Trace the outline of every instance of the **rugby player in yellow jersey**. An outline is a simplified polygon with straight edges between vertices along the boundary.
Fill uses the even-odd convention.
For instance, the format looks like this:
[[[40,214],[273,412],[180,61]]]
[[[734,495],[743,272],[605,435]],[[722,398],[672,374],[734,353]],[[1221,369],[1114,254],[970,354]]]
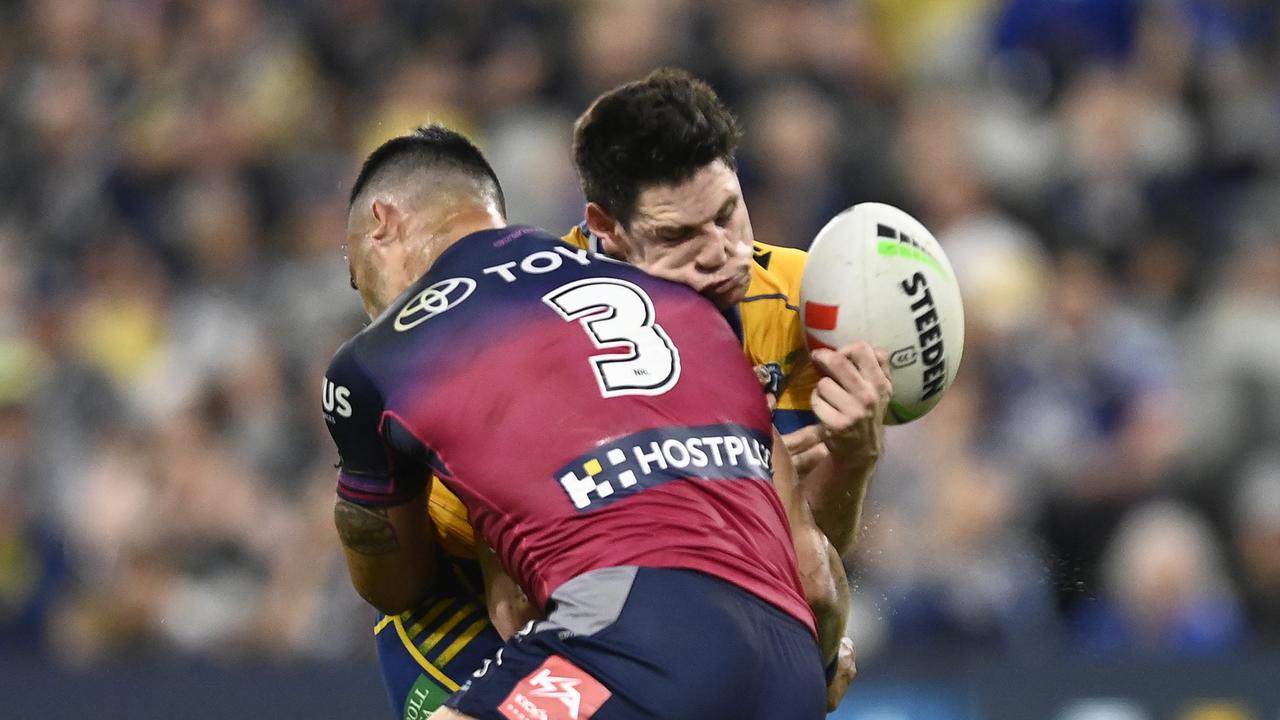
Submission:
[[[716,303],[740,332],[745,351],[775,404],[774,424],[784,433],[817,524],[843,557],[852,549],[869,478],[881,453],[882,418],[892,390],[883,356],[865,343],[808,353],[798,312],[800,280],[805,260],[804,251],[755,242],[733,158],[740,135],[734,119],[710,87],[684,72],[663,69],[640,81],[619,86],[598,98],[575,125],[574,157],[587,201],[586,220],[563,237],[567,243],[627,261],[654,275],[689,285]],[[517,626],[523,610],[491,606],[496,629],[485,615],[485,589],[476,562],[466,508],[437,481],[428,501],[442,555],[434,592],[413,610],[380,619],[375,628],[384,678],[396,710],[412,720],[437,707]],[[853,674],[851,646],[844,648],[845,663],[833,682],[831,702],[836,702]],[[510,604],[511,592],[490,594]]]

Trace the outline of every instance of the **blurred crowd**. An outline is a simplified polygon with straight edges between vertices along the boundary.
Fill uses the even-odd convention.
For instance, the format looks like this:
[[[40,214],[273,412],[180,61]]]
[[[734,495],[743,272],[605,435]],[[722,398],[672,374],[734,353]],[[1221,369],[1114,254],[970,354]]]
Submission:
[[[865,199],[894,203],[918,215],[944,243],[966,296],[967,340],[958,382],[928,418],[887,432],[887,454],[872,489],[857,559],[851,630],[865,662],[891,652],[1218,654],[1280,643],[1280,7],[1265,0],[200,0],[9,0],[0,11],[0,644],[79,665],[167,655],[285,660],[370,655],[370,610],[351,592],[331,525],[335,457],[318,410],[322,372],[336,347],[363,324],[341,253],[347,190],[362,157],[382,140],[432,120],[458,126],[481,143],[505,184],[512,220],[564,231],[583,213],[568,150],[573,120],[597,93],[666,63],[706,77],[741,118],[746,134],[739,167],[758,240],[803,248],[830,215]]]

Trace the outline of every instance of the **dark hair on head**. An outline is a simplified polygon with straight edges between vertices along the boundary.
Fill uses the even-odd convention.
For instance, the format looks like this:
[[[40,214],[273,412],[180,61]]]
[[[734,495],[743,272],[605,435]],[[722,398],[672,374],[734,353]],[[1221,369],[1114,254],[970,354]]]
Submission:
[[[735,119],[709,85],[682,70],[665,68],[654,71],[644,79],[619,86],[599,97],[574,125],[573,158],[586,200],[600,205],[622,223],[627,224],[635,211],[638,195],[645,185],[683,182],[701,168],[719,159],[736,170],[735,153],[741,135]]]
[[[351,190],[348,207],[352,207],[362,192],[380,175],[393,168],[409,171],[436,172],[454,172],[491,185],[499,211],[505,216],[505,200],[499,180],[481,151],[469,140],[458,132],[438,124],[418,128],[411,133],[388,140],[376,149],[366,158]]]

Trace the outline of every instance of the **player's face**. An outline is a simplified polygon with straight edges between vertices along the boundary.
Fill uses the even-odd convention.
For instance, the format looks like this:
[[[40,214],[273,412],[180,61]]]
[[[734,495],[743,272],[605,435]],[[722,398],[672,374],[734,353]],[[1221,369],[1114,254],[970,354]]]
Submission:
[[[354,216],[349,222],[345,247],[351,284],[359,293],[366,312],[371,319],[377,317],[415,278],[406,259],[406,246],[402,238],[413,219],[402,214],[395,207],[379,202],[370,217]]]
[[[744,299],[749,282],[752,257],[753,233],[736,172],[719,159],[701,169],[686,181],[677,184],[652,186],[641,190],[629,228],[615,223],[610,250],[651,275],[686,284],[710,299],[724,310]]]
[[[358,292],[365,310],[371,319],[377,316],[381,304],[379,299],[382,293],[379,273],[373,264],[370,249],[360,234],[349,234],[343,248],[348,264],[351,287]]]

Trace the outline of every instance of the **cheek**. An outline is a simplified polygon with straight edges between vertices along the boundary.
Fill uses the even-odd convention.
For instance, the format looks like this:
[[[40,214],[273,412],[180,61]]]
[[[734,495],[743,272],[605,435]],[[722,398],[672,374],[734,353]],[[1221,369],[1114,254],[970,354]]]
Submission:
[[[378,271],[377,266],[371,253],[366,253],[362,267],[362,272],[359,274],[358,279],[362,287],[367,287],[370,293],[376,294],[380,292],[383,284],[381,275]]]
[[[677,247],[668,249],[659,264],[661,277],[685,283],[691,285],[695,285],[702,273],[698,269],[698,255],[699,247],[693,243],[686,243]]]
[[[729,228],[738,249],[745,252],[750,255],[754,241],[753,232],[747,211],[745,207],[741,207],[737,213],[735,213],[734,219]]]
[[[652,276],[676,282],[687,283],[687,268],[677,263],[665,262],[652,263],[640,267],[644,272]]]
[[[693,256],[684,245],[674,247],[666,247],[660,246],[650,248],[641,261],[634,263],[637,267],[651,275],[671,280],[682,281],[693,265]]]

